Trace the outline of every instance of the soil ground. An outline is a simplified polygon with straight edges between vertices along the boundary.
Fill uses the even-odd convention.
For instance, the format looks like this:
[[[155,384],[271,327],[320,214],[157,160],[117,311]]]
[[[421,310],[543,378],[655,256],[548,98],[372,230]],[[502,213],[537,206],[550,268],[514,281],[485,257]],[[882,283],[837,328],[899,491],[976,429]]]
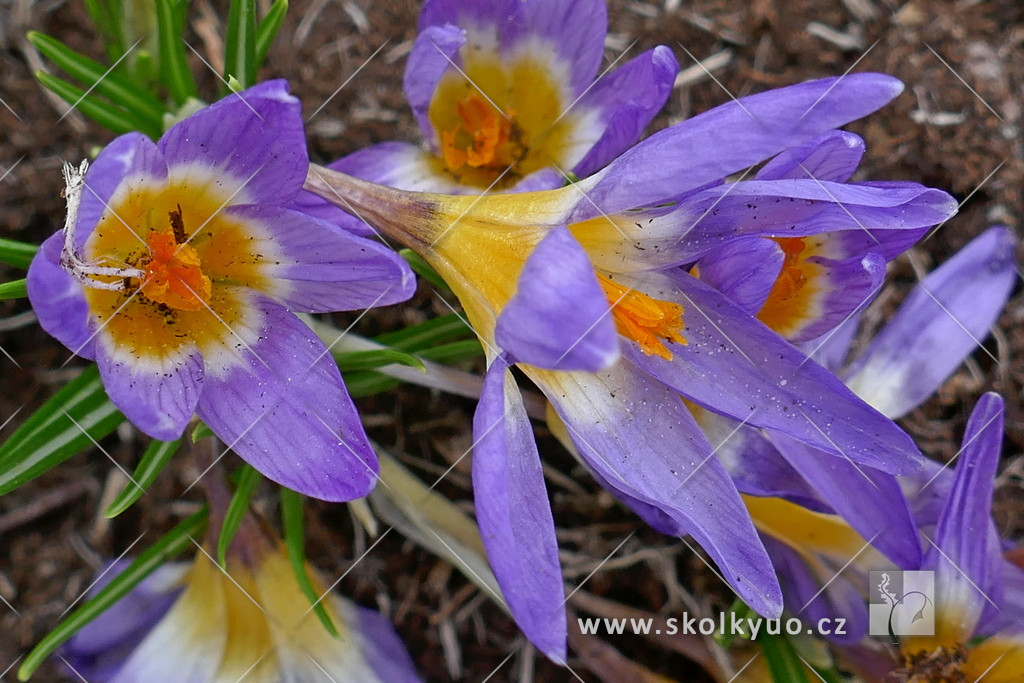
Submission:
[[[740,95],[847,71],[882,71],[903,79],[908,89],[890,106],[849,128],[867,139],[868,152],[858,178],[914,180],[951,191],[963,204],[959,215],[893,265],[890,282],[875,308],[883,316],[892,310],[917,277],[994,223],[1020,230],[1024,211],[1024,7],[1018,2],[855,0],[713,0],[646,2],[610,2],[609,64],[628,48],[627,58],[660,43],[672,48],[686,74],[652,131]],[[15,610],[0,604],[0,673],[9,667],[46,633],[88,584],[103,559],[119,555],[142,534],[142,545],[178,521],[198,500],[180,493],[194,477],[193,465],[180,458],[131,511],[110,523],[101,514],[117,470],[97,449],[79,456],[0,500],[0,594]],[[528,649],[514,625],[457,571],[394,533],[385,538],[361,561],[353,563],[367,546],[343,506],[314,505],[308,518],[310,558],[330,577],[352,569],[338,587],[343,594],[392,616],[424,677],[430,680],[567,680],[571,677]],[[324,163],[372,142],[419,139],[400,87],[405,58],[415,34],[418,2],[391,0],[295,0],[261,77],[287,77],[309,116],[332,97],[308,125],[311,157]],[[79,159],[113,137],[42,93],[32,74],[42,64],[23,38],[27,29],[41,30],[98,59],[103,53],[79,2],[0,0],[0,236],[38,242],[63,224],[60,161]],[[726,606],[730,597],[687,546],[647,529],[600,490],[549,437],[541,440],[567,580],[584,586],[580,595],[602,597],[606,616],[628,607],[661,614],[687,600],[704,609]],[[1007,435],[995,513],[1004,535],[1018,541],[1024,536],[1024,413],[1024,297],[1018,289],[991,336],[935,397],[901,422],[929,456],[946,461],[956,453],[967,415],[982,391],[997,390],[1007,398]],[[442,470],[469,446],[473,402],[414,388],[404,388],[358,403],[373,437],[425,477]],[[66,350],[34,325],[26,301],[0,301],[0,439],[4,438],[73,373]],[[624,656],[674,680],[702,680],[699,667],[661,642],[623,635],[609,640]],[[412,304],[366,315],[354,329],[366,335],[446,310],[424,285]],[[216,63],[216,29],[226,14],[225,3],[196,0],[188,37],[199,53]],[[569,662],[583,680],[619,680],[628,675],[616,655],[589,640]],[[132,470],[146,441],[128,428],[100,444],[122,467]],[[471,510],[467,459],[445,481],[442,492]],[[271,491],[260,489],[256,505],[274,517]],[[209,94],[217,85],[196,57],[194,66]],[[36,680],[55,680],[56,668],[47,665]],[[0,282],[23,276],[9,269],[0,271]],[[710,77],[694,62],[701,59],[715,76]],[[586,578],[611,553],[613,559]]]

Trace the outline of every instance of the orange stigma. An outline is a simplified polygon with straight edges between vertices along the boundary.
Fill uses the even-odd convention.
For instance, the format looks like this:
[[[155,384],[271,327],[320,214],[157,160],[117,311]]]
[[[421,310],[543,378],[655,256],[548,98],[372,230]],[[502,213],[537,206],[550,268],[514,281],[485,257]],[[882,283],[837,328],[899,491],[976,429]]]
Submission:
[[[445,163],[450,171],[455,171],[465,165],[475,168],[488,167],[506,167],[518,161],[519,154],[513,154],[513,146],[509,142],[514,126],[514,113],[510,110],[501,113],[488,101],[475,93],[471,93],[457,103],[457,110],[460,121],[455,127],[442,133],[442,150]]]
[[[672,360],[673,355],[663,342],[668,341],[686,345],[687,341],[682,334],[684,306],[670,302],[654,299],[638,291],[627,288],[598,273],[599,283],[612,307],[612,316],[619,334],[636,341],[647,355],[656,355],[667,360]]]
[[[163,230],[151,230],[147,236],[147,244],[152,252],[141,264],[147,275],[142,285],[142,293],[147,299],[177,310],[198,310],[205,307],[211,295],[211,279],[202,273],[199,255],[193,247],[185,243],[186,239],[180,211],[170,213],[171,225]]]

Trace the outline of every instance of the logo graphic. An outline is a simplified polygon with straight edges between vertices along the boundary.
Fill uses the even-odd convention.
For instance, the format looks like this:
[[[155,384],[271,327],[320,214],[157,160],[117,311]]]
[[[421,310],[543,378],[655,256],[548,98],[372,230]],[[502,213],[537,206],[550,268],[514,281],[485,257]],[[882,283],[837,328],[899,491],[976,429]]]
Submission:
[[[869,633],[873,636],[929,636],[935,633],[934,571],[898,571],[869,571]]]

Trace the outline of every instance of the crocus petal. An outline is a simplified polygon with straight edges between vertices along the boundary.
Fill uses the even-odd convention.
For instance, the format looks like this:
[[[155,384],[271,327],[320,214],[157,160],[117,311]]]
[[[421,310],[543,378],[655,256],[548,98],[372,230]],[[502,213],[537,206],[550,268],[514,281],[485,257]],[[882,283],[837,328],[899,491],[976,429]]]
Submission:
[[[215,575],[212,563],[206,562],[200,570],[198,562],[190,571],[185,590],[181,596],[125,662],[113,679],[112,683],[135,683],[139,681],[158,683],[176,683],[180,681],[215,681],[228,644],[227,611],[220,577]]]
[[[828,332],[868,305],[876,296],[884,281],[887,265],[882,255],[870,253],[863,257],[839,261],[815,256],[808,257],[801,271],[806,279],[804,287],[788,299],[771,297],[759,314],[759,318],[787,340],[796,343],[817,338]]]
[[[474,433],[478,439],[474,448],[472,472],[476,515],[488,559],[514,618],[532,643],[554,662],[565,662],[567,629],[562,582],[554,524],[540,460],[533,433],[515,381],[502,360],[497,357],[488,370],[474,418]]]
[[[731,479],[712,451],[711,446],[677,394],[623,360],[602,373],[526,371],[552,403],[584,460],[616,491],[665,512],[709,553],[738,594],[754,609],[763,615],[778,616],[782,606],[782,597],[773,568]]]
[[[442,77],[458,60],[458,52],[466,42],[466,31],[454,25],[446,25],[442,23],[423,26],[413,45],[408,58],[403,84],[403,90],[419,126],[422,135],[430,147],[436,151],[440,145],[433,125],[429,118],[429,108],[435,92]],[[448,3],[426,3],[421,18],[421,24],[432,5],[440,5]]]
[[[861,313],[855,313],[828,333],[817,339],[802,343],[799,347],[815,361],[837,375],[846,361],[855,336],[858,330],[861,317]]]
[[[715,447],[716,455],[725,466],[739,491],[744,494],[766,497],[771,496],[780,497],[806,508],[820,512],[830,512],[831,508],[824,504],[807,482],[781,455],[778,450],[760,431],[694,405],[689,407],[704,432]]]
[[[893,77],[866,73],[812,81],[747,97],[722,105],[654,135],[625,153],[582,187],[591,201],[579,203],[570,223],[599,215],[595,205],[608,214],[660,203],[706,184],[728,176],[870,113],[884,105],[902,91],[903,85]]]
[[[749,236],[800,238],[836,231],[843,237],[830,239],[827,258],[842,259],[874,252],[890,260],[919,238],[928,227],[940,223],[956,213],[956,201],[943,191],[901,182],[898,187],[872,184],[842,184],[811,180],[777,180],[773,181],[744,181],[708,188],[679,200],[675,208],[629,212],[613,218],[613,224],[602,217],[572,228],[574,234],[594,257],[595,266],[617,272],[647,270],[695,262],[726,242]]]
[[[572,169],[577,177],[585,177],[599,170],[635,143],[651,120],[664,105],[672,89],[678,68],[678,64],[671,50],[663,45],[642,54],[614,71],[601,77],[576,105],[581,108],[593,108],[601,111],[600,121],[604,132],[583,159]],[[557,5],[557,3],[533,3],[537,5]]]
[[[893,418],[902,416],[927,399],[977,346],[994,323],[1007,298],[1016,278],[1014,267],[1015,240],[1006,228],[993,228],[974,240],[943,265],[932,272],[917,286],[890,321],[853,365],[846,380],[850,387],[878,410]]]
[[[354,406],[345,389],[337,367],[323,343],[291,313],[273,303],[261,300],[257,304],[266,317],[258,344],[238,350],[237,364],[208,370],[196,414],[243,459],[273,481],[307,495],[328,501],[345,501],[364,496],[374,485],[379,468]]]
[[[458,26],[496,42],[502,56],[509,57],[520,55],[536,56],[550,50],[555,58],[572,70],[568,76],[574,93],[582,93],[591,83],[603,58],[604,36],[607,30],[607,10],[603,0],[567,0],[563,2],[519,2],[515,0],[491,0],[487,2],[468,3],[451,0],[433,0],[425,3],[420,19],[421,31],[446,24]]]
[[[97,362],[105,390],[113,403],[139,430],[156,439],[173,440],[180,438],[194,413],[203,387],[204,371],[202,355],[193,345],[173,350],[163,357],[140,357],[123,348],[118,348],[115,341],[102,331],[97,337]]]
[[[89,681],[99,682],[110,680],[131,652],[167,612],[181,591],[181,581],[189,566],[186,562],[160,566],[120,600],[103,612],[75,634],[61,649],[61,655],[76,672]],[[129,560],[120,560],[109,565],[88,592],[89,597],[94,596],[129,565]]]
[[[852,133],[838,129],[780,154],[768,162],[754,176],[754,180],[773,180],[791,178],[802,179],[809,178],[821,181],[846,182],[856,170],[864,154],[865,146],[863,139]]]
[[[104,148],[89,167],[82,193],[76,230],[76,247],[80,253],[88,237],[99,222],[102,215],[110,211],[109,206],[119,203],[114,195],[125,196],[134,193],[140,185],[162,183],[167,177],[167,166],[157,146],[147,136],[137,133],[128,133],[117,138]]]
[[[899,567],[905,569],[915,569],[920,566],[922,554],[916,526],[898,481],[892,476],[867,467],[862,468],[843,458],[833,457],[778,433],[772,435],[772,441],[784,458],[803,476],[825,501],[861,535]]]
[[[826,638],[836,643],[857,643],[867,634],[868,614],[862,592],[841,574],[837,575],[827,570],[819,560],[803,558],[787,545],[770,537],[764,538],[765,545],[777,568],[788,610],[802,619],[809,625],[826,623],[838,625],[837,618],[845,619],[841,633],[835,632],[827,634]],[[820,573],[827,574],[824,580],[815,575],[806,562],[812,562]]]
[[[64,240],[64,232],[58,232],[45,240],[31,263],[27,275],[27,291],[30,302],[42,328],[76,354],[90,360],[95,359],[95,348],[94,334],[89,321],[89,309],[81,286],[59,263]]]
[[[495,336],[497,343],[517,361],[549,369],[568,370],[599,370],[615,362],[619,356],[619,341],[609,309],[609,303],[597,280],[587,255],[563,226],[548,233],[528,259],[519,278],[516,293],[504,308],[497,322]]]
[[[409,654],[390,620],[375,611],[345,602],[347,610],[346,620],[361,636],[363,657],[379,679],[391,683],[418,683],[420,679],[416,672]]]
[[[300,101],[288,94],[287,81],[275,79],[224,98],[175,125],[159,140],[158,145],[173,176],[187,178],[189,167],[197,166],[208,172],[213,169],[233,204],[253,203],[257,198],[261,204],[282,205],[292,200],[298,193],[306,177],[308,162]]]
[[[728,243],[709,252],[697,265],[698,277],[731,299],[742,309],[754,316],[760,310],[776,282],[783,266],[784,253],[777,243],[767,239],[751,238]]]
[[[945,626],[957,633],[962,642],[973,634],[974,628],[987,600],[993,600],[1001,577],[1000,557],[997,536],[993,539],[991,514],[994,480],[1001,449],[1004,419],[1003,399],[997,394],[987,393],[980,398],[968,422],[952,489],[922,567],[935,570],[937,616],[944,617]]]
[[[645,355],[636,343],[624,343],[624,356],[681,394],[710,409],[753,426],[776,430],[837,456],[895,474],[912,472],[919,469],[921,456],[909,436],[854,395],[840,381],[711,288],[688,275],[678,272],[662,292],[644,291],[658,299],[674,301],[684,306],[685,337],[689,345],[668,344],[675,360]]]
[[[405,260],[384,244],[347,233],[325,222],[296,211],[259,205],[246,205],[226,208],[225,214],[249,222],[260,224],[262,232],[270,235],[281,250],[262,272],[275,289],[266,293],[290,310],[310,312],[324,312],[352,310],[395,303],[408,299],[415,292],[415,277]]]

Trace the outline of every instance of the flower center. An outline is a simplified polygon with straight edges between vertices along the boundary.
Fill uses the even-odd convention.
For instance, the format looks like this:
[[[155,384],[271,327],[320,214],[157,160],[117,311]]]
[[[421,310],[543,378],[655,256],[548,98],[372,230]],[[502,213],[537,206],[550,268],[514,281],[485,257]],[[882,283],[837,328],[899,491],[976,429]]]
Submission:
[[[961,683],[968,680],[963,670],[963,665],[967,661],[968,653],[967,649],[962,643],[951,647],[940,646],[932,650],[925,650],[903,655],[903,666],[894,672],[895,680],[905,683],[925,683],[933,681],[945,681],[949,683]]]
[[[211,293],[211,279],[202,272],[199,256],[195,249],[187,243],[180,207],[170,213],[170,226],[162,230],[152,229],[147,236],[147,244],[151,252],[140,264],[147,275],[141,286],[141,295],[152,301],[177,310],[198,310],[207,306]]]
[[[520,135],[515,123],[515,114],[510,108],[502,112],[477,93],[473,92],[458,101],[457,106],[458,119],[455,126],[442,132],[442,150],[445,163],[450,171],[456,172],[463,167],[503,169],[516,163],[524,151],[517,141]]]
[[[598,273],[599,283],[612,307],[612,316],[619,334],[636,341],[647,355],[656,355],[670,361],[674,356],[663,342],[667,341],[686,345],[687,341],[682,334],[684,307],[675,303],[654,299],[641,292],[627,288]]]

